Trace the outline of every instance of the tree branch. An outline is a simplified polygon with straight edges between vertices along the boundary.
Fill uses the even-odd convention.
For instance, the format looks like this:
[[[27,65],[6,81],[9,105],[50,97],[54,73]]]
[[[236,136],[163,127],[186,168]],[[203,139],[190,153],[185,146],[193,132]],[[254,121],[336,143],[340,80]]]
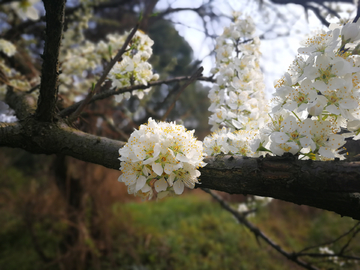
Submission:
[[[297,160],[291,156],[258,158],[251,158],[236,156],[218,156],[205,159],[208,165],[201,169],[201,184],[196,187],[208,188],[223,191],[228,193],[245,194],[249,194],[274,198],[299,204],[307,205],[335,212],[343,216],[348,216],[360,220],[360,162],[334,161],[325,162],[308,160],[308,161]]]
[[[118,159],[119,155],[118,150],[125,145],[123,142],[118,141],[85,133],[67,126],[67,125],[60,123],[57,124],[37,121],[33,117],[29,117],[22,123],[1,123],[0,128],[0,146],[16,148],[21,148],[35,154],[61,154],[70,156],[84,161],[102,165],[109,168],[115,169],[119,169],[120,165]]]
[[[185,84],[181,87],[176,96],[174,100],[168,109],[165,113],[162,118],[162,121],[165,121],[168,116],[175,105],[182,92],[186,89],[187,86],[191,84],[191,83],[195,81],[201,76],[204,69],[205,68],[201,67],[200,68],[196,70],[196,71]]]
[[[36,116],[38,120],[46,122],[52,122],[54,115],[55,105],[57,100],[58,88],[59,63],[58,61],[63,29],[64,20],[65,0],[43,0],[46,11],[46,31],[45,44],[43,56],[42,74],[41,79],[40,92],[38,102],[38,106],[36,112]]]
[[[91,100],[94,94],[98,92],[100,90],[101,86],[105,80],[106,80],[107,76],[113,67],[118,61],[122,61],[122,56],[125,52],[127,47],[131,41],[139,27],[139,22],[132,30],[127,37],[122,47],[118,52],[116,55],[110,62],[104,70],[103,74],[97,82],[93,90],[92,88],[89,93],[85,99],[81,101],[81,102],[76,110],[70,118],[70,122],[76,119],[85,107]]]
[[[144,89],[163,84],[168,84],[176,82],[178,82],[186,80],[190,80],[191,76],[183,76],[181,77],[177,77],[165,80],[150,82],[149,81],[147,85],[135,85],[121,88],[114,90],[110,90],[102,92],[99,93],[92,97],[89,103],[92,103],[98,100],[101,100],[109,97],[114,95],[121,94],[126,92],[130,92],[135,90]],[[83,101],[79,101],[61,111],[59,114],[60,117],[65,117],[69,115],[73,112],[79,107],[82,102]],[[214,81],[213,77],[198,77],[197,80],[202,81],[207,81],[212,82]]]
[[[273,241],[258,228],[253,224],[246,219],[242,214],[235,210],[228,204],[218,195],[214,193],[207,189],[203,189],[204,191],[208,193],[217,201],[218,201],[222,208],[223,208],[232,214],[235,218],[237,220],[242,224],[248,228],[255,236],[257,238],[259,238],[263,240],[270,246],[282,255],[305,269],[314,270],[318,270],[318,268],[313,266],[310,264],[299,259],[295,256],[294,256],[290,253],[286,252],[281,246]]]
[[[35,106],[31,106],[31,101],[33,100],[31,96],[27,95],[23,92],[16,92],[12,87],[8,87],[8,88],[5,99],[6,102],[15,112],[16,117],[20,120],[22,120],[35,112]]]
[[[360,221],[360,161],[333,161],[329,162],[297,160],[292,156],[257,158],[250,158],[239,156],[226,156],[220,155],[215,157],[209,157],[205,159],[207,166],[200,169],[201,175],[201,184],[195,187],[208,188],[238,194],[249,194],[274,198],[294,203],[307,205],[335,212],[343,216],[348,216]],[[46,154],[65,154],[84,161],[102,165],[106,167],[118,170],[120,165],[118,158],[118,151],[125,143],[107,138],[92,135],[70,128],[61,122],[57,124],[37,121],[33,117],[29,117],[20,123],[0,125],[0,146],[21,148],[33,153]]]
[[[322,243],[307,247],[297,252],[298,255],[300,255],[304,253],[309,250],[321,247],[330,245],[331,244],[335,244],[333,243],[337,242],[343,238],[348,235],[353,231],[360,225],[360,222],[357,222],[352,228],[338,237],[332,240],[328,241]]]
[[[357,11],[355,19],[354,17],[354,22],[357,22],[360,16],[360,2],[358,2],[357,5]]]

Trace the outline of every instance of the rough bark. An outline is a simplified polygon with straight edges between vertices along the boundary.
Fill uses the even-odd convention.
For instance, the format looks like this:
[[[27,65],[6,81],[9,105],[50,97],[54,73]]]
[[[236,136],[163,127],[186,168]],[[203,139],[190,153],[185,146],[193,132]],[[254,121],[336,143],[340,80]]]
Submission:
[[[57,90],[58,85],[59,65],[58,61],[63,29],[65,6],[65,0],[43,0],[46,11],[46,31],[45,44],[43,56],[42,75],[41,80],[40,93],[38,101],[38,106],[36,112],[36,116],[38,120],[48,122],[52,121],[54,117],[55,105],[57,100],[58,88]]]
[[[360,161],[333,161],[323,162],[310,160],[306,161],[297,160],[292,156],[257,158],[250,158],[235,156],[218,156],[205,159],[208,165],[201,169],[201,184],[197,187],[208,188],[238,194],[247,194],[270,197],[283,200],[294,203],[307,205],[335,212],[343,216],[348,216],[360,220]]]
[[[329,162],[311,161],[301,161],[292,156],[279,157],[251,158],[232,156],[218,156],[216,157],[209,157],[204,161],[209,164],[201,170],[201,187],[224,191],[229,193],[248,194],[271,197],[295,203],[308,205],[335,212],[343,216],[347,216],[360,220],[360,161],[333,161]],[[118,150],[125,143],[85,133],[70,127],[63,123],[49,123],[37,121],[34,117],[30,116],[23,121],[16,123],[0,125],[0,146],[21,148],[33,153],[69,155],[80,160],[102,165],[106,167],[119,170]]]

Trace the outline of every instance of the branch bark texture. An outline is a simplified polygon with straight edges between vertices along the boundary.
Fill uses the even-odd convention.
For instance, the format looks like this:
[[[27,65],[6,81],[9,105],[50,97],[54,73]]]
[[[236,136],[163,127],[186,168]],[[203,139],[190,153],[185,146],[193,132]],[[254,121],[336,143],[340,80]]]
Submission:
[[[45,44],[43,56],[42,74],[41,81],[40,92],[36,114],[37,119],[41,121],[49,122],[53,120],[58,91],[57,87],[59,71],[59,64],[58,60],[60,47],[62,36],[64,20],[65,4],[66,0],[43,0],[46,11],[46,31]]]
[[[295,203],[307,205],[327,210],[333,211],[343,216],[348,216],[360,220],[360,161],[331,161],[327,162],[313,161],[304,161],[298,160],[291,156],[258,158],[250,158],[235,156],[219,156],[209,158],[205,161],[209,164],[201,170],[201,184],[197,187],[208,188],[238,194],[247,194],[270,197]]]
[[[329,162],[311,161],[301,161],[292,156],[256,158],[250,158],[238,156],[221,156],[209,157],[204,161],[209,164],[201,170],[201,184],[196,186],[238,194],[247,194],[271,197],[299,204],[307,205],[335,212],[343,216],[348,216],[360,221],[360,161],[333,161]],[[30,116],[20,122],[0,125],[0,146],[21,148],[33,153],[44,154],[65,154],[84,161],[102,165],[108,168],[118,170],[120,166],[118,150],[123,146],[124,142],[88,134],[72,128],[61,122],[56,123],[42,122]]]

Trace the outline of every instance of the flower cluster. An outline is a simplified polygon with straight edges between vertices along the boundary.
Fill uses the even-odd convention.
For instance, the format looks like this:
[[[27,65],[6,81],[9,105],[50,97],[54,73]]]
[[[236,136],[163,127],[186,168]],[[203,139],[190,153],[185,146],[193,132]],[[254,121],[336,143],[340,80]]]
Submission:
[[[254,217],[258,209],[266,206],[272,202],[273,198],[268,197],[254,196],[249,198],[247,197],[245,202],[240,203],[238,206],[237,211],[247,217]]]
[[[37,83],[36,78],[30,81],[29,82],[25,76],[21,75],[21,73],[14,69],[7,66],[5,61],[4,59],[0,59],[0,72],[2,75],[2,83],[4,83],[0,85],[0,99],[4,99],[5,96],[7,91],[7,86],[9,86],[13,87],[18,90],[25,91],[29,90],[31,87],[31,82]]]
[[[209,156],[221,154],[226,154],[239,155],[253,157],[258,157],[261,153],[257,151],[259,147],[260,140],[260,136],[258,131],[250,130],[240,130],[232,132],[224,127],[214,132],[209,136],[205,137],[204,142],[204,152]]]
[[[235,14],[235,21],[230,26],[226,28],[221,36],[216,39],[216,63],[215,67],[212,71],[216,76],[216,82],[208,94],[212,104],[209,109],[212,113],[208,123],[212,126],[212,132],[221,126],[225,126],[233,130],[245,129],[250,130],[259,130],[259,123],[264,122],[258,119],[263,118],[267,111],[266,102],[264,96],[264,88],[263,77],[259,65],[258,58],[260,55],[259,48],[260,42],[258,37],[254,37],[255,27],[251,17],[240,19],[240,14]]]
[[[101,41],[96,44],[86,40],[81,46],[71,46],[62,52],[60,59],[62,66],[62,72],[59,77],[61,84],[59,89],[61,93],[70,94],[74,96],[81,94],[89,89],[97,76],[102,69],[103,60],[109,61],[116,55],[118,51],[123,45],[127,37],[128,33],[123,34],[125,35],[109,34],[106,41]],[[116,88],[139,84],[146,84],[152,80],[156,80],[159,78],[158,74],[153,74],[151,65],[147,61],[153,53],[151,48],[153,41],[146,35],[139,31],[137,31],[120,62],[116,63],[109,73],[108,77],[112,82],[112,87]],[[132,92],[141,99],[151,88],[143,90],[138,90]],[[120,102],[124,96],[128,99],[131,95],[130,91],[126,93],[115,96],[116,101]],[[73,87],[75,80],[77,85],[75,89]]]
[[[358,42],[360,38],[360,23],[349,23],[343,26],[331,25],[329,31],[321,31],[306,40],[298,52],[303,55],[297,56],[288,71],[276,85],[273,113],[280,114],[286,123],[280,126],[280,130],[272,130],[269,134],[271,141],[270,150],[277,155],[284,152],[299,153],[304,153],[309,157],[321,159],[327,159],[337,157],[344,158],[338,154],[338,150],[345,142],[344,138],[337,134],[344,127],[359,134],[360,112],[360,86],[359,82],[360,68],[360,59],[357,51],[359,47]],[[296,116],[286,117],[286,112],[292,112]]]
[[[122,57],[122,61],[115,64],[109,74],[109,77],[112,81],[112,87],[120,88],[128,86],[141,84],[146,85],[150,81],[159,79],[159,74],[153,74],[151,65],[147,62],[152,54],[152,46],[154,42],[146,35],[140,31],[137,31],[129,45],[126,51]],[[115,39],[114,36],[112,42],[123,44],[128,33],[125,33],[126,34]],[[141,99],[145,93],[151,90],[150,88],[143,90],[137,90],[134,94],[138,95]],[[116,101],[120,102],[124,96],[128,99],[131,95],[128,91],[128,93],[115,96]],[[101,44],[103,48],[103,53],[108,53],[108,46]]]
[[[332,125],[330,121],[320,121],[308,118],[302,121],[286,112],[283,112],[273,115],[272,122],[262,129],[263,134],[267,135],[270,140],[266,145],[273,154],[281,156],[286,152],[294,154],[300,153],[304,157],[312,159],[323,160],[337,158],[343,159],[343,155],[339,154],[340,149],[345,143],[345,138],[341,135],[332,133],[331,131]]]
[[[339,260],[338,256],[334,256],[335,254],[335,252],[328,247],[324,246],[326,247],[319,247],[319,250],[320,254],[324,254],[331,255],[327,258],[330,260],[334,263],[339,265],[341,267],[345,265],[345,262],[340,260]]]
[[[7,56],[12,57],[16,52],[16,47],[10,42],[6,40],[2,39],[0,39],[0,51],[7,55]]]
[[[203,161],[203,151],[202,142],[196,140],[193,135],[195,131],[187,131],[183,126],[173,123],[157,122],[150,118],[147,125],[141,125],[139,129],[134,131],[125,146],[119,150],[121,165],[120,169],[122,173],[118,181],[123,182],[128,186],[128,193],[145,198],[151,198],[156,190],[158,199],[173,194],[182,194],[185,186],[193,189],[198,180],[200,173],[197,169],[206,165]]]

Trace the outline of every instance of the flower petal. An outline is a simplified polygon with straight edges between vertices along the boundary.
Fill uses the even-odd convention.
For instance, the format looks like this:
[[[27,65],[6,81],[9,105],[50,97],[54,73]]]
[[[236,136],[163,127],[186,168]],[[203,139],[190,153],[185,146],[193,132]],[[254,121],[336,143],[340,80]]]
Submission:
[[[164,178],[161,178],[161,179],[155,182],[154,187],[155,185],[155,190],[158,192],[165,191],[167,189],[168,185],[168,184]]]
[[[152,166],[153,171],[158,175],[161,176],[163,172],[163,169],[160,163],[153,163]]]
[[[135,192],[136,192],[143,188],[146,183],[147,178],[141,175],[142,176],[139,176],[136,183]]]
[[[174,184],[173,186],[174,190],[175,193],[179,195],[183,193],[184,189],[184,185],[183,181],[179,180],[177,180]]]

